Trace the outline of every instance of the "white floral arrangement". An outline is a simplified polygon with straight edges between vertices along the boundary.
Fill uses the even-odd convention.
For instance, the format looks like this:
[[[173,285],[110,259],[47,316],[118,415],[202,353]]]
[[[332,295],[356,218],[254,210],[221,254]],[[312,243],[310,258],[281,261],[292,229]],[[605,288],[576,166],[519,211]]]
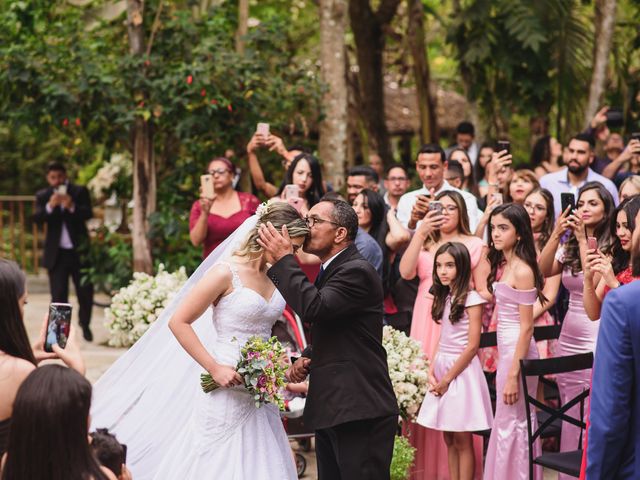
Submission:
[[[128,181],[132,174],[132,161],[129,155],[114,153],[106,163],[97,171],[95,176],[88,182],[88,187],[94,198],[101,199],[115,187],[118,181]]]
[[[130,347],[143,335],[154,322],[187,280],[186,270],[182,266],[178,271],[171,273],[165,271],[164,265],[160,264],[157,274],[153,276],[142,272],[135,272],[129,285],[120,289],[113,297],[110,307],[105,310],[105,325],[109,332],[108,345],[115,347]]]
[[[387,358],[389,373],[402,418],[409,421],[413,421],[418,412],[428,388],[428,362],[422,350],[420,342],[409,337],[404,333],[389,326],[384,326],[382,343],[387,353]]]

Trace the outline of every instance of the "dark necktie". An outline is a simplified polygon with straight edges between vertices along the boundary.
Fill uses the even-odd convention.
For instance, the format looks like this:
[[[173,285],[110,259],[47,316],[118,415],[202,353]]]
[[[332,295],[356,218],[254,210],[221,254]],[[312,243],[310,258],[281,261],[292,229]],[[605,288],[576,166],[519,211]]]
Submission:
[[[319,285],[324,275],[325,271],[324,267],[321,265],[319,272],[314,283],[316,284],[314,285]]]

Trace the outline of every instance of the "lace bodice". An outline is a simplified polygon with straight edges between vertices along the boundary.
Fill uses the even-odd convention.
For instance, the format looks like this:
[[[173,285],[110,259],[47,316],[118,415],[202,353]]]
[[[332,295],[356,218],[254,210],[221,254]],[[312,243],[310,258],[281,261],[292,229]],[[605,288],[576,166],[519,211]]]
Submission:
[[[212,318],[214,327],[217,333],[217,339],[212,352],[218,361],[223,361],[233,365],[237,361],[240,349],[251,336],[258,336],[265,339],[270,337],[273,325],[283,312],[285,305],[285,301],[277,289],[273,293],[268,301],[254,290],[244,286],[238,274],[235,264],[228,262],[222,262],[228,267],[232,274],[233,291],[222,298],[214,308]]]

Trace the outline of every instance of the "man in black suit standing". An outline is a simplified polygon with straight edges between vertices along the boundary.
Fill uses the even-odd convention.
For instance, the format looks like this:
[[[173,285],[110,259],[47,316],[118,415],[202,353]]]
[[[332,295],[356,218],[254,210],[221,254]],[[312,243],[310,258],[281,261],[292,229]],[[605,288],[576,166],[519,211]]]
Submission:
[[[83,267],[78,250],[88,245],[89,237],[85,222],[92,217],[92,211],[89,193],[85,187],[72,184],[68,181],[64,165],[55,162],[48,164],[46,177],[49,187],[36,192],[36,210],[34,217],[38,223],[47,225],[43,264],[48,271],[52,302],[68,302],[69,276],[73,280],[79,304],[79,318],[85,340],[92,341],[93,337],[89,327],[93,302],[93,286],[89,284],[81,284],[81,267]]]
[[[312,324],[312,348],[305,351],[289,371],[291,381],[302,381],[310,371],[309,390],[304,415],[306,425],[315,429],[319,480],[388,479],[398,416],[398,407],[389,376],[385,351],[382,345],[383,292],[381,280],[374,269],[358,252],[353,242],[357,234],[358,220],[354,211],[346,202],[339,200],[323,200],[310,209],[307,219],[311,232],[304,245],[304,251],[317,255],[323,263],[315,284],[311,284],[296,262],[286,228],[280,233],[270,224],[260,229],[260,241],[269,262],[273,264],[267,273],[287,302],[305,321]]]

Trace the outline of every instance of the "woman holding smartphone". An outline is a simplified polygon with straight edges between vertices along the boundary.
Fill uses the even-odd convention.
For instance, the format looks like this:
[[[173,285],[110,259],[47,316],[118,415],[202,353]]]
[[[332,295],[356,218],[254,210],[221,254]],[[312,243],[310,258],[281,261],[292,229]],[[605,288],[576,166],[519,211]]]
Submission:
[[[238,192],[233,188],[233,180],[236,173],[235,166],[227,159],[223,157],[212,159],[208,166],[203,181],[210,180],[213,186],[213,192],[207,192],[201,187],[201,197],[193,203],[189,219],[191,243],[195,246],[203,245],[203,259],[207,256],[248,218],[254,214],[260,202],[255,196],[248,193]]]
[[[39,341],[31,347],[24,323],[24,308],[27,302],[26,277],[15,262],[0,259],[0,393],[0,454],[5,450],[14,401],[18,389],[27,376],[36,368],[39,362],[46,359],[59,358],[68,365],[84,375],[84,362],[80,353],[73,332],[64,350],[57,345],[53,345],[54,353],[45,353],[44,348],[44,339],[47,326],[47,320],[43,323],[40,334]]]
[[[439,247],[446,242],[460,242],[470,251],[472,288],[485,298],[492,297],[487,290],[486,281],[490,268],[486,258],[486,247],[482,241],[471,234],[465,201],[460,193],[453,191],[443,191],[434,198],[441,208],[431,208],[416,231],[400,262],[400,275],[406,280],[411,280],[417,276],[420,280],[412,318],[410,336],[421,342],[425,355],[431,359],[440,337],[441,325],[433,320],[431,314],[434,299],[430,291],[433,284],[434,256]],[[449,478],[447,447],[440,432],[412,423],[410,441],[417,448],[414,469],[419,478]],[[477,436],[474,438],[475,466],[476,478],[479,478],[482,467],[482,438]]]
[[[304,216],[315,204],[319,202],[326,192],[323,183],[321,167],[318,160],[312,155],[306,153],[302,153],[295,157],[287,170],[285,182],[278,192],[278,198],[288,202]]]
[[[579,191],[576,211],[570,212],[568,208],[558,218],[552,235],[541,253],[539,260],[540,269],[546,277],[562,274],[562,283],[569,292],[569,307],[564,319],[557,347],[557,356],[564,356],[595,351],[599,323],[590,320],[585,310],[583,292],[584,277],[583,269],[586,259],[588,236],[597,239],[598,250],[608,251],[611,245],[609,226],[615,203],[608,191],[598,182],[588,182]],[[562,405],[583,390],[590,386],[591,369],[557,375],[557,379]],[[581,447],[579,443],[580,429],[563,421],[561,439],[561,451],[574,450]],[[568,229],[572,232],[565,245],[559,246],[560,240]],[[579,417],[579,404],[567,412],[570,416]],[[594,281],[599,281],[599,276]]]

